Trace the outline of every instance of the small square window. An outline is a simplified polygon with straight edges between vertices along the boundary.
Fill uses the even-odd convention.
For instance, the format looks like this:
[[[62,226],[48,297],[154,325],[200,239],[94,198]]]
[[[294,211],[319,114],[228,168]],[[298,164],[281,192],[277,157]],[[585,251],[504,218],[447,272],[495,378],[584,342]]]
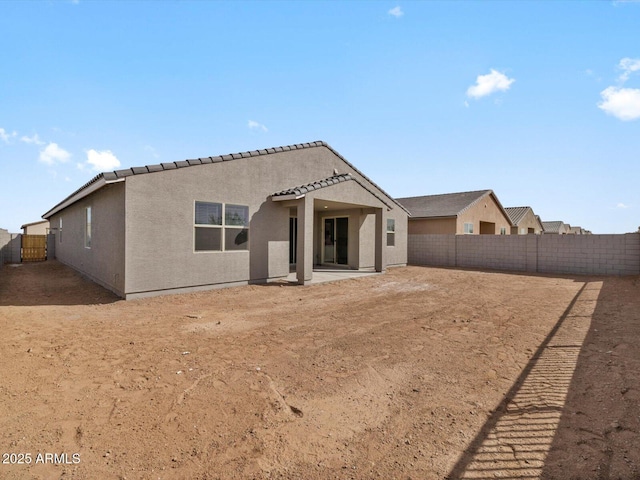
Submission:
[[[248,206],[196,201],[194,215],[194,251],[223,251],[248,250],[249,220],[249,210]]]
[[[222,228],[217,228],[195,227],[195,251],[222,251]]]
[[[226,204],[225,207],[225,226],[240,226],[244,227],[248,226],[249,220],[248,207],[246,206]]]
[[[225,228],[225,250],[248,250],[248,229],[232,228]]]
[[[473,223],[464,223],[464,233],[467,234],[473,234]]]
[[[195,202],[195,225],[222,225],[222,204],[218,203],[200,202]]]

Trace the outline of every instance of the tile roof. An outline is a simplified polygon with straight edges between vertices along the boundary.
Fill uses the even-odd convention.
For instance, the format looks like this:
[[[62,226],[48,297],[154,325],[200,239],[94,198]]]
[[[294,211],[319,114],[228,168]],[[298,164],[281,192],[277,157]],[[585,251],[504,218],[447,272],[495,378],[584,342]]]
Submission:
[[[542,222],[543,227],[545,232],[548,233],[559,233],[561,227],[565,223],[561,221],[548,221],[546,222]]]
[[[505,211],[506,211],[510,219],[514,225],[518,225],[523,218],[529,210],[533,211],[531,207],[505,207]]]
[[[446,217],[457,216],[482,198],[494,192],[491,190],[482,190],[478,191],[464,192],[401,198],[395,199],[408,210],[413,218],[438,217]]]
[[[208,157],[158,164],[113,171],[99,174],[95,179],[89,182],[90,183],[102,176],[108,181],[112,181],[129,176],[133,175],[149,173],[165,170],[170,170],[197,165],[215,163],[243,158],[256,157],[269,154],[321,146],[329,147],[327,143],[323,141],[316,141],[314,142],[304,143],[258,150]]]
[[[311,191],[319,190],[330,186],[349,181],[354,181],[362,187],[368,192],[388,207],[393,208],[390,202],[387,201],[352,175],[348,173],[346,174],[339,174],[300,186],[294,187],[272,194],[272,197],[279,197],[292,195],[297,197],[305,194]],[[408,215],[410,213],[400,204],[398,204]]]
[[[166,170],[171,170],[198,165],[215,163],[243,158],[257,157],[277,153],[317,147],[325,147],[346,163],[352,169],[360,175],[390,199],[398,206],[409,214],[405,207],[399,203],[389,195],[370,179],[356,168],[345,158],[324,141],[314,141],[305,143],[282,146],[230,154],[158,164],[100,173],[94,177],[88,182],[72,193],[43,215],[43,218],[47,218],[61,206],[67,202],[73,203],[73,198],[84,190],[90,187],[97,182],[103,180],[109,183],[123,180],[128,176],[158,172]],[[389,205],[386,201],[385,204]]]
[[[346,181],[354,180],[356,179],[349,174],[339,174],[325,179],[300,186],[287,189],[273,194],[274,197],[280,196],[291,195],[299,196],[311,191],[317,190]]]

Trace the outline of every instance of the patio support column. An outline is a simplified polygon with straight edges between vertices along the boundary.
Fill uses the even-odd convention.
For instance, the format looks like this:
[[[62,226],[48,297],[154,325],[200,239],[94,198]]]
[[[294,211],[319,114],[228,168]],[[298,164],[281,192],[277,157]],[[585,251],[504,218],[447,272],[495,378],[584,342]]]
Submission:
[[[384,208],[377,208],[375,212],[375,272],[383,272],[386,268],[386,218]]]
[[[297,207],[297,252],[296,275],[298,284],[304,285],[312,279],[313,263],[313,234],[314,212],[314,203],[313,198],[309,198],[305,196],[299,200]]]

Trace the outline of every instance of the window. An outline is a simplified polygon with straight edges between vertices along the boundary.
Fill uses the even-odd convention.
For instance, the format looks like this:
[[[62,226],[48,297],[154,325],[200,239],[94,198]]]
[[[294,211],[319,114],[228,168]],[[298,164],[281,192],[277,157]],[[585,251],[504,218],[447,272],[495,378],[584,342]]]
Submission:
[[[506,235],[506,229],[505,227],[501,227],[500,230],[500,235]]]
[[[525,234],[527,233],[527,229],[525,228],[521,228],[520,231],[521,234]]]
[[[196,201],[195,206],[195,251],[215,251],[248,250],[248,228],[249,220],[248,207],[246,206]]]
[[[395,220],[393,219],[387,219],[386,238],[387,236],[387,246],[395,246]]]
[[[85,208],[85,248],[89,249],[91,248],[92,240],[92,207],[90,206]]]
[[[63,225],[62,217],[60,217],[59,220],[59,230],[58,228],[59,243],[62,243],[62,223]]]
[[[473,223],[464,223],[464,233],[467,234],[473,234]]]
[[[249,220],[248,207],[246,206],[227,204],[225,207],[225,250],[248,250],[248,230]]]

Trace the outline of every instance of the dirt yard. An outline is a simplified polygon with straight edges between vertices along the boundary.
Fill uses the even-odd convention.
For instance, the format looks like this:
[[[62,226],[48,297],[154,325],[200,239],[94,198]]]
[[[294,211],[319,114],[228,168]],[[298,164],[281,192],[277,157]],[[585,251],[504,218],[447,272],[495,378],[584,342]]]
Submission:
[[[457,478],[640,479],[640,279],[536,276],[414,267],[390,269],[386,274],[304,287],[283,285],[253,286],[124,302],[54,261],[0,269],[0,479],[434,479]]]

